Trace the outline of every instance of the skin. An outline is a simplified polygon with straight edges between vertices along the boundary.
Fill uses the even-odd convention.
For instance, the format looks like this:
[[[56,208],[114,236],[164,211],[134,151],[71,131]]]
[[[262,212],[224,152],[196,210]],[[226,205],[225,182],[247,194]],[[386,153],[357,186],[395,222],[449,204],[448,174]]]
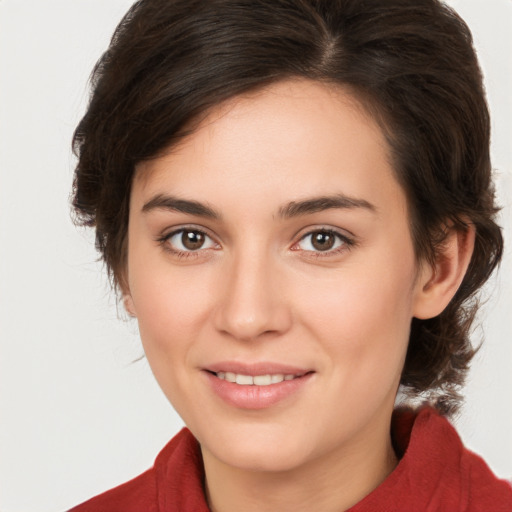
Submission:
[[[236,98],[213,109],[193,134],[161,156],[138,165],[132,191],[129,220],[127,269],[123,277],[126,309],[137,318],[146,355],[161,388],[200,443],[205,466],[207,499],[213,511],[258,510],[347,510],[382,482],[397,463],[391,444],[389,425],[406,352],[412,317],[428,318],[441,312],[455,292],[463,276],[472,248],[472,232],[451,234],[436,268],[417,263],[410,234],[407,200],[394,175],[387,146],[380,129],[349,93],[308,80],[279,82],[256,93]],[[243,409],[227,403],[214,394],[203,369],[221,360],[248,363],[271,361],[311,370],[310,379],[297,392],[273,406],[257,410]],[[352,203],[289,216],[282,213],[290,203],[336,195],[351,198]],[[177,211],[165,197],[199,202],[217,213],[217,218],[190,211]],[[182,228],[205,232],[204,245],[193,251],[181,244]],[[312,235],[326,232],[336,242],[331,250],[320,250],[312,244]]]

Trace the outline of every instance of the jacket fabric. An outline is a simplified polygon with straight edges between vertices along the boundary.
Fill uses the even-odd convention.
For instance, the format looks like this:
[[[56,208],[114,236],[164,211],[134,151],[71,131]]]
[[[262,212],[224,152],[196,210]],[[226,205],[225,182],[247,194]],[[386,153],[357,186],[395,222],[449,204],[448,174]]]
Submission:
[[[406,410],[396,410],[392,422],[392,437],[395,450],[400,460],[396,468],[382,484],[347,512],[512,512],[512,486],[507,482],[496,478],[481,458],[465,448],[455,430],[447,420],[432,409],[427,408],[417,412]],[[188,429],[183,428],[158,455],[153,468],[132,480],[74,508],[69,512],[209,512],[203,489],[204,473],[199,445]]]

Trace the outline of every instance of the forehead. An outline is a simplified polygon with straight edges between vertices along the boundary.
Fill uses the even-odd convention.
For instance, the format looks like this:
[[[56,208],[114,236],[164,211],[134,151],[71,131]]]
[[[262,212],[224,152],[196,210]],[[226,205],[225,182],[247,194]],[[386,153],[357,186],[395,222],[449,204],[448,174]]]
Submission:
[[[186,194],[192,189],[202,199],[210,197],[223,181],[249,186],[255,197],[279,196],[284,201],[307,193],[300,184],[305,184],[320,194],[330,195],[334,186],[342,187],[336,191],[358,197],[363,193],[371,195],[397,186],[391,164],[388,145],[378,124],[368,113],[354,95],[339,87],[306,80],[291,80],[277,83],[260,90],[233,98],[214,108],[201,120],[192,133],[154,159],[138,164],[134,187],[136,193],[147,196],[163,188],[172,188],[174,195]],[[228,189],[236,193],[236,187]]]

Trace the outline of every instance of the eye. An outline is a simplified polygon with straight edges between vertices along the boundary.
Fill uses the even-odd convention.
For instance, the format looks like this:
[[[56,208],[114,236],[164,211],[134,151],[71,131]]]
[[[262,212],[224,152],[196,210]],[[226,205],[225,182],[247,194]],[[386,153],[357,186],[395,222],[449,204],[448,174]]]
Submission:
[[[301,250],[312,252],[337,252],[337,249],[342,249],[352,245],[352,241],[346,237],[332,230],[322,229],[310,232],[303,236],[296,246]]]
[[[184,253],[197,251],[203,249],[208,249],[216,247],[216,243],[205,233],[196,229],[180,229],[179,231],[175,231],[167,236],[163,240],[173,253]]]

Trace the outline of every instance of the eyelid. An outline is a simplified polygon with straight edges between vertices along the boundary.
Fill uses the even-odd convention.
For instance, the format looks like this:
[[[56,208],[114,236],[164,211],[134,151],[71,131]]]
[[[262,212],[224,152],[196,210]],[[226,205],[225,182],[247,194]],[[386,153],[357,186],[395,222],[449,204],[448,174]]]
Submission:
[[[293,238],[300,239],[309,234],[320,231],[331,232],[343,238],[352,239],[356,240],[356,235],[352,232],[350,230],[329,224],[312,224],[301,228],[296,233]]]
[[[355,236],[347,230],[324,225],[317,225],[304,228],[294,238],[299,239],[292,244],[291,251],[300,251],[304,253],[308,253],[310,257],[329,257],[349,250],[358,244]],[[156,241],[163,246],[164,250],[180,258],[198,257],[208,251],[220,248],[220,243],[216,240],[216,236],[211,234],[207,228],[191,224],[179,225],[165,230],[161,235],[156,238]],[[213,247],[200,248],[196,250],[182,250],[170,247],[169,239],[184,231],[194,231],[202,234],[209,238],[215,246]],[[320,232],[330,233],[343,243],[340,246],[323,251],[317,250],[305,250],[296,247],[307,237]]]
[[[331,226],[321,225],[316,226],[310,226],[301,231],[297,236],[298,240],[292,245],[291,250],[296,251],[301,251],[309,254],[315,257],[328,257],[349,250],[357,244],[356,236],[346,230],[342,230]],[[296,248],[300,242],[309,236],[320,232],[328,233],[338,238],[342,243],[340,246],[324,251],[307,250]]]
[[[168,252],[176,256],[185,258],[190,257],[196,257],[205,252],[220,246],[215,236],[210,233],[208,229],[194,225],[180,225],[167,229],[160,235],[155,240]],[[199,248],[196,250],[182,250],[172,247],[169,240],[176,235],[185,231],[190,231],[200,233],[202,234],[213,242],[214,247]]]

